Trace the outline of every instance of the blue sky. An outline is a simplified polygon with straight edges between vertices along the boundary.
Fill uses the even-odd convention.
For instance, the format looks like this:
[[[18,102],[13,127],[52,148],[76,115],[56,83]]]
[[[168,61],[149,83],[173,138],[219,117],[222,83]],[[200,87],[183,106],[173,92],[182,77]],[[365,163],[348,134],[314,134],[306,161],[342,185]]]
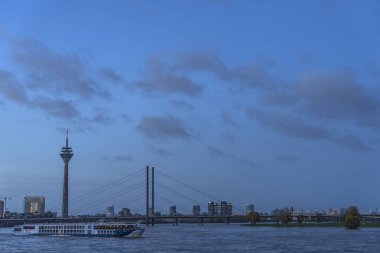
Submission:
[[[70,198],[75,198],[102,185],[142,169],[148,164],[169,175],[222,200],[230,201],[241,210],[248,203],[254,203],[258,210],[267,210],[288,206],[298,209],[318,209],[337,208],[355,205],[366,211],[379,207],[380,198],[378,192],[380,128],[380,34],[379,1],[231,1],[225,0],[191,1],[0,1],[0,113],[1,117],[0,178],[0,196],[12,196],[8,208],[20,212],[24,195],[45,195],[48,209],[61,205],[63,165],[58,153],[65,140],[65,129],[69,129],[74,156],[70,164]],[[98,212],[108,205],[131,207],[133,212],[143,206],[144,201],[128,203],[135,193],[126,193],[118,199],[107,199],[85,212]],[[165,211],[172,202],[191,211],[191,200],[156,188],[163,200],[155,205]],[[161,183],[205,205],[209,199],[197,195],[192,191],[162,178]]]

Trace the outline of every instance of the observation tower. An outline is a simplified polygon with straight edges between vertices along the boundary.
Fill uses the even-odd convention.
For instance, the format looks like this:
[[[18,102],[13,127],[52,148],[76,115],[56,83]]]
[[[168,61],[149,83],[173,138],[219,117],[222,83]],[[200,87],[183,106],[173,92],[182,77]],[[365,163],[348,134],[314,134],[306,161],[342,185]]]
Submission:
[[[62,208],[62,217],[68,217],[68,168],[69,162],[71,159],[73,155],[72,148],[68,146],[68,132],[67,130],[66,141],[66,146],[62,147],[60,155],[62,159],[64,162],[64,180],[63,189]]]

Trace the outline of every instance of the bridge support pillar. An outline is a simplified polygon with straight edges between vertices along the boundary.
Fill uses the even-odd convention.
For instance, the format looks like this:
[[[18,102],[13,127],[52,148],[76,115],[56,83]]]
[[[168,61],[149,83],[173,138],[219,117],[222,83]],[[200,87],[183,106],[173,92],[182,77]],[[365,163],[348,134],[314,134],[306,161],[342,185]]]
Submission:
[[[146,166],[146,226],[149,226],[149,166]]]

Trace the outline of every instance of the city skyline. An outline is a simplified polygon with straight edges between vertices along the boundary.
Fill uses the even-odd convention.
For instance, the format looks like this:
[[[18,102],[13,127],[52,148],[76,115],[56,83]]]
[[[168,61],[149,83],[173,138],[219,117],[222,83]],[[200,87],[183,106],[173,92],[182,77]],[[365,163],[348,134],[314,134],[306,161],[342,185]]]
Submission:
[[[63,172],[59,152],[64,142],[66,128],[70,130],[70,145],[76,152],[70,163],[69,199],[73,199],[117,179],[144,169],[148,165],[218,199],[199,199],[197,204],[175,195],[168,200],[191,209],[193,205],[224,200],[244,210],[246,203],[253,203],[257,211],[286,207],[323,210],[357,205],[365,211],[379,207],[380,197],[377,192],[378,164],[380,113],[380,52],[376,49],[379,43],[380,5],[377,1],[231,1],[226,0],[192,1],[115,1],[111,4],[105,1],[4,1],[0,2],[0,114],[1,118],[0,151],[0,196],[13,197],[7,203],[8,210],[21,211],[24,196],[46,196],[46,211],[62,204]],[[157,174],[157,181],[171,189],[178,189],[185,195],[194,194]],[[140,177],[127,183],[140,188]],[[136,192],[126,193],[125,199],[132,199]],[[161,187],[156,194],[168,195]],[[102,208],[114,204],[107,200]],[[138,204],[126,208],[139,208]]]

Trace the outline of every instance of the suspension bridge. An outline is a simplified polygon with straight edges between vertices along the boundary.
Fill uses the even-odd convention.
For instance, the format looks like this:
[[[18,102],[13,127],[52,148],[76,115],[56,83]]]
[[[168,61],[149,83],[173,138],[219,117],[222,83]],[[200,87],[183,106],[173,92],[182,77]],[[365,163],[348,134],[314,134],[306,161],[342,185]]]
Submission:
[[[38,222],[87,222],[102,219],[109,219],[121,221],[140,221],[148,225],[153,225],[156,223],[169,223],[177,224],[183,221],[202,224],[205,222],[224,222],[229,223],[231,219],[227,214],[216,216],[207,216],[208,207],[207,204],[209,201],[216,202],[221,202],[221,199],[211,195],[163,172],[157,170],[153,167],[146,166],[146,168],[140,169],[122,177],[94,188],[81,195],[70,198],[66,206],[69,215],[63,215],[60,217],[50,218],[32,217],[21,219],[6,219],[0,220],[0,224],[12,225],[21,223]],[[127,216],[122,214],[118,215],[110,215],[104,218],[104,212],[99,216],[100,211],[111,205],[113,210],[120,210],[127,209],[131,211]],[[58,213],[62,205],[56,205],[47,209],[53,213]],[[202,211],[195,215],[192,214],[192,205],[198,205]],[[176,207],[175,213],[170,213],[169,207]],[[185,201],[189,206],[183,205]],[[235,209],[241,212],[243,210]],[[75,192],[74,188],[71,192]]]

